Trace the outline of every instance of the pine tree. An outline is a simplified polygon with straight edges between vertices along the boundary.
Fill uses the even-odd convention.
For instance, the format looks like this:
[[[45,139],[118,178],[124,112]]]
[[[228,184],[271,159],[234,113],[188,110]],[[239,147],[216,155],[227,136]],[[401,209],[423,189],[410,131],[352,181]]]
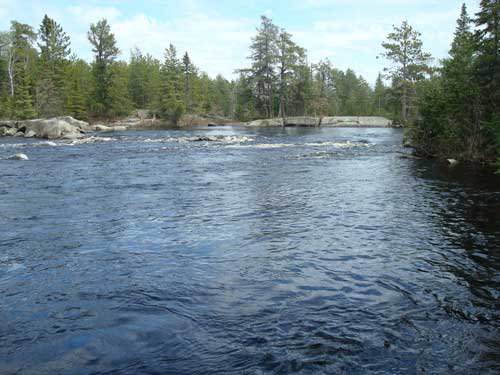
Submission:
[[[192,97],[192,92],[193,80],[195,79],[196,71],[187,52],[185,52],[182,61],[182,69],[184,84],[184,104],[186,109],[188,113],[191,113],[193,108]]]
[[[394,31],[387,36],[387,40],[381,44],[386,51],[381,55],[392,62],[393,66],[383,69],[392,80],[400,85],[401,99],[401,118],[404,124],[408,121],[409,114],[412,104],[412,96],[415,96],[415,84],[425,78],[425,74],[431,71],[429,64],[431,60],[431,55],[422,50],[421,34],[412,28],[406,20],[399,26],[393,26]]]
[[[278,29],[269,18],[262,16],[260,26],[257,30],[256,36],[252,38],[252,43],[250,47],[251,53],[252,65],[250,69],[250,74],[255,90],[257,108],[261,114],[269,118],[273,117],[274,111],[273,104],[275,84],[275,73],[276,61],[278,53],[277,47]]]
[[[84,61],[75,57],[73,57],[68,65],[67,65],[65,74],[66,80],[65,82],[66,86],[65,91],[67,92],[66,101],[67,114],[79,120],[88,120],[89,102],[89,96],[91,92],[92,80],[92,71],[90,66]]]
[[[286,119],[286,111],[290,100],[291,88],[296,70],[300,63],[304,59],[305,51],[294,43],[291,38],[292,36],[283,29],[278,36],[277,47],[278,52],[277,57],[278,72],[277,76],[278,80],[279,96],[279,116],[283,118],[283,125],[285,125]]]
[[[183,88],[182,69],[181,64],[177,57],[177,52],[175,47],[171,43],[165,52],[165,60],[161,72],[161,84],[160,105],[159,112],[162,117],[170,120],[173,124],[177,125],[179,121],[186,111],[183,95]]]
[[[373,95],[373,101],[374,113],[380,116],[386,113],[387,88],[385,86],[382,75],[383,74],[379,73],[375,85]]]
[[[111,96],[109,91],[114,77],[112,73],[111,66],[114,62],[120,52],[116,44],[115,36],[111,32],[110,27],[106,19],[102,19],[96,24],[91,24],[90,29],[87,35],[88,39],[92,46],[92,50],[95,55],[95,59],[93,64],[94,86],[94,90],[92,99],[95,115],[109,117],[113,105]]]
[[[9,79],[10,92],[9,105],[12,117],[21,119],[32,118],[36,116],[36,112],[33,107],[32,84],[29,76],[28,71],[33,64],[33,60],[37,57],[33,49],[33,45],[36,35],[31,26],[12,20],[10,34],[10,45],[7,52],[8,64],[7,68]]]
[[[36,90],[37,94],[36,99],[38,110],[42,116],[51,117],[63,114],[65,110],[64,106],[64,66],[67,62],[67,58],[71,52],[70,47],[70,39],[59,24],[52,19],[45,15],[40,26],[39,37],[40,41],[38,45],[40,49],[40,79],[38,82]]]
[[[500,0],[481,0],[480,5],[480,11],[477,13],[475,22],[477,27],[475,36],[477,44],[478,58],[477,72],[476,76],[481,86],[482,92],[482,96],[485,106],[484,110],[487,114],[488,120],[497,119],[500,117]]]
[[[479,91],[473,76],[475,50],[472,29],[472,19],[468,16],[466,5],[463,4],[460,17],[457,21],[457,26],[455,31],[451,49],[449,53],[450,57],[443,60],[442,75],[443,92],[446,100],[446,108],[442,109],[447,116],[447,122],[451,125],[446,127],[445,142],[449,143],[454,143],[457,149],[463,148],[465,143],[468,143],[468,148],[473,152],[479,147],[478,140],[479,125],[477,118]]]

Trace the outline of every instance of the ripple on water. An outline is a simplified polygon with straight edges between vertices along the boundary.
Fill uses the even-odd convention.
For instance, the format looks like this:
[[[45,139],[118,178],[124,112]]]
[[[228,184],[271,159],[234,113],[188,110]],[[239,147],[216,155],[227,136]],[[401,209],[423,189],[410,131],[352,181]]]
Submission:
[[[499,374],[499,289],[499,178],[444,168],[433,162],[400,158],[402,133],[393,129],[225,129],[199,130],[130,132],[124,137],[91,137],[74,144],[70,141],[22,141],[23,147],[8,139],[0,143],[0,156],[13,153],[9,148],[30,147],[30,163],[1,162],[0,175],[0,317],[0,374],[142,374],[146,373],[199,374],[223,373],[240,374],[294,373],[315,374]]]

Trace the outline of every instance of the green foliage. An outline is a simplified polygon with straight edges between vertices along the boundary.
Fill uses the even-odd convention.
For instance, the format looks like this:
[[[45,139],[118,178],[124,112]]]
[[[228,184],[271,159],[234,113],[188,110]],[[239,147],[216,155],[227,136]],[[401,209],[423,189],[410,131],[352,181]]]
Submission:
[[[91,102],[93,111],[97,116],[104,117],[110,117],[113,111],[113,107],[117,105],[113,100],[118,98],[112,96],[111,90],[113,83],[114,73],[111,68],[120,51],[116,45],[115,35],[111,31],[106,19],[102,19],[96,24],[91,24],[90,29],[87,35],[88,39],[92,46],[92,50],[95,55],[95,59],[92,66],[94,81],[94,88]]]
[[[482,1],[480,10],[475,21],[479,28],[474,35],[472,28],[472,20],[468,15],[466,6],[463,5],[448,58],[444,59],[439,70],[434,78],[421,84],[418,89],[420,118],[411,129],[410,135],[418,150],[422,153],[478,162],[494,160],[499,155],[500,143],[500,94],[498,82],[499,57],[498,44],[498,23],[500,14],[499,1]]]
[[[393,32],[389,33],[386,41],[381,44],[386,51],[381,55],[391,62],[391,66],[384,69],[388,77],[392,79],[393,85],[400,97],[401,105],[401,117],[404,123],[407,123],[410,115],[415,113],[414,99],[416,95],[415,88],[416,83],[423,80],[431,70],[429,66],[431,59],[431,55],[423,51],[423,44],[421,40],[421,34],[412,28],[406,20],[399,26],[393,26]]]
[[[129,83],[128,88],[133,105],[137,108],[144,109],[154,109],[155,103],[159,95],[160,87],[160,62],[149,54],[143,55],[139,49],[136,48],[131,51],[131,60],[128,68],[129,72]]]
[[[75,57],[74,56],[66,67],[65,74],[66,110],[68,115],[81,120],[87,120],[89,115],[89,97],[92,90],[93,79],[91,67],[84,61]]]
[[[52,117],[64,114],[66,112],[65,101],[64,83],[65,79],[64,72],[68,57],[70,53],[70,40],[59,24],[45,14],[38,34],[40,41],[38,45],[40,49],[39,66],[39,79],[36,86],[36,105],[39,113],[45,117]]]

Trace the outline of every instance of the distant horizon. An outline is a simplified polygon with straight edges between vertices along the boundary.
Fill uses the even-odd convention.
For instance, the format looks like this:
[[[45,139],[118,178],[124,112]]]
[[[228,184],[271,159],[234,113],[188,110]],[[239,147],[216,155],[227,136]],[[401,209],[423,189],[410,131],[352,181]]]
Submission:
[[[248,66],[249,44],[262,15],[270,17],[275,24],[292,34],[295,42],[307,50],[309,62],[314,63],[329,59],[334,67],[342,70],[351,69],[358,75],[363,76],[372,87],[377,77],[387,62],[382,58],[376,59],[382,51],[381,43],[392,29],[406,19],[417,31],[421,32],[425,50],[431,53],[436,63],[447,55],[463,1],[411,0],[383,0],[375,4],[365,0],[359,0],[355,6],[346,0],[333,0],[277,1],[272,3],[263,1],[229,3],[223,0],[211,5],[206,1],[189,0],[181,4],[168,0],[153,0],[143,2],[139,5],[132,1],[71,1],[49,0],[41,4],[35,1],[0,0],[0,30],[8,30],[11,20],[27,23],[37,30],[45,13],[58,22],[71,38],[71,50],[79,57],[90,62],[92,58],[91,48],[86,36],[90,24],[104,18],[109,21],[121,52],[119,59],[129,61],[131,48],[137,47],[145,54],[150,54],[162,61],[165,48],[172,43],[177,49],[180,56],[187,51],[195,65],[212,77],[220,74],[230,80],[236,77],[235,70]],[[472,16],[477,12],[479,1],[465,1]]]

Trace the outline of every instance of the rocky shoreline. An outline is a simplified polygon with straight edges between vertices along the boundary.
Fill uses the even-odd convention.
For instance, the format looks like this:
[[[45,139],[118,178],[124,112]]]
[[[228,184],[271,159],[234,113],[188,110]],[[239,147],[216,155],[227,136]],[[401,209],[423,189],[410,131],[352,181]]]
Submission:
[[[91,125],[84,121],[76,120],[68,115],[49,119],[19,120],[0,120],[0,136],[8,136],[30,138],[57,139],[76,139],[85,137],[88,133],[97,132],[120,132],[129,130],[169,128],[173,126],[154,118],[130,117],[113,122],[106,125],[100,124]],[[257,120],[246,123],[238,123],[225,119],[212,118],[190,115],[181,123],[179,127],[200,126],[239,125],[253,127],[287,127],[292,126],[303,127],[399,127],[390,120],[383,117],[363,117],[347,116],[325,117],[296,117],[265,119]]]
[[[378,116],[343,116],[317,117],[301,116],[299,117],[292,117],[280,118],[264,119],[252,121],[246,124],[247,126],[264,127],[266,126],[271,127],[286,127],[290,126],[301,127],[374,127],[378,128],[393,127],[400,127],[399,125],[395,125],[392,120]]]

